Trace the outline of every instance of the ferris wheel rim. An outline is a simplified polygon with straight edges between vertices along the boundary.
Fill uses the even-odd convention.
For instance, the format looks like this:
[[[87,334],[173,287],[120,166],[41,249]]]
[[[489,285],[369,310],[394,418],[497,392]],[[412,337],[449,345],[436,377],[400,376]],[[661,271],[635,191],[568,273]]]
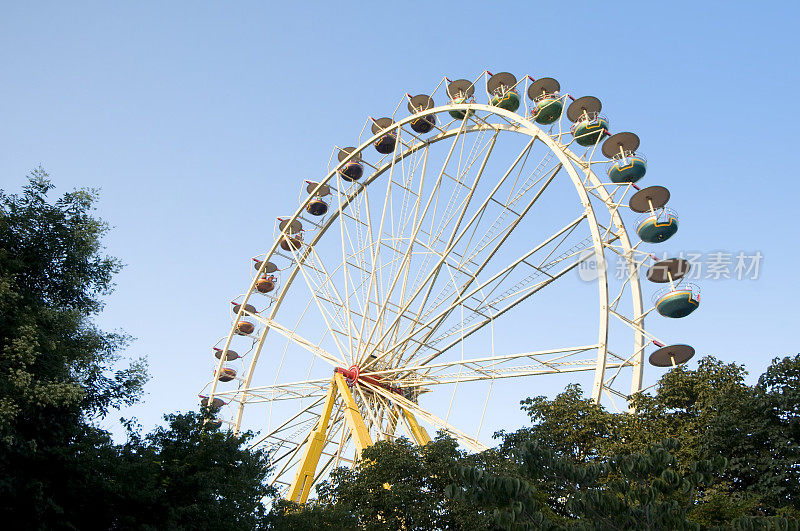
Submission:
[[[425,115],[435,115],[445,113],[452,110],[483,111],[490,115],[499,115],[510,121],[509,125],[503,124],[486,124],[482,127],[471,128],[473,131],[494,129],[498,131],[508,131],[525,133],[533,139],[538,139],[547,145],[553,153],[565,155],[573,153],[565,146],[557,145],[550,136],[525,117],[513,112],[498,108],[491,105],[472,103],[440,105],[439,106],[417,113],[396,122],[389,128],[381,131],[368,139],[342,159],[336,167],[328,173],[325,179],[317,183],[319,188],[330,184],[331,179],[335,178],[337,171],[351,160],[360,159],[360,155],[376,140],[388,131],[398,131],[411,121]],[[414,147],[413,152],[455,135],[452,129],[423,140],[420,136],[409,133],[421,141]],[[298,267],[295,262],[290,280],[283,285],[278,297],[275,302],[271,317],[275,316],[283,300],[289,292],[289,287],[297,275]],[[257,364],[260,347],[263,345],[267,328],[259,338],[257,350],[254,354],[248,369],[244,389],[250,386],[255,368]],[[294,215],[286,219],[290,224],[299,218],[307,205],[314,195],[313,191],[306,200],[302,201]],[[362,183],[358,183],[358,194],[364,188],[373,182],[389,168],[385,166],[382,171],[371,174],[369,178]],[[310,243],[312,245],[318,241],[333,224],[333,218],[341,215],[341,207],[328,223],[318,233]],[[274,240],[272,248],[265,254],[265,264],[275,255],[283,233]],[[412,152],[412,148],[406,148],[401,154],[396,150],[392,157],[393,161],[407,156]],[[240,405],[235,425],[236,430],[240,429],[241,417],[245,403],[244,400]],[[246,304],[249,295],[253,293],[255,282],[259,275],[257,274],[245,296],[242,305]],[[235,320],[227,340],[225,348],[229,348],[236,321]],[[593,181],[600,182],[589,168],[586,176]],[[633,282],[638,286],[638,276]],[[575,155],[573,162],[580,159]],[[623,233],[628,237],[623,225]],[[209,396],[213,396],[214,388]],[[240,311],[237,319],[242,316]],[[572,167],[570,163],[567,172]],[[571,175],[575,183],[575,176]],[[348,201],[347,206],[353,201]],[[598,190],[604,190],[601,186]],[[406,129],[402,130],[407,133]]]
[[[561,154],[569,160],[566,169],[574,183],[577,191],[581,188],[586,192],[588,184],[584,183],[579,171],[585,171],[584,177],[599,194],[609,197],[604,185],[592,170],[591,165],[581,168],[582,157],[571,151],[568,145],[557,143],[552,137],[525,116],[489,105],[472,103],[439,106],[410,116],[394,123],[388,130],[407,133],[420,141],[400,152],[398,148],[390,157],[391,164],[408,156],[414,152],[458,134],[450,130],[425,139],[408,131],[404,126],[421,115],[432,115],[445,113],[452,110],[483,111],[490,115],[502,115],[511,121],[507,124],[488,123],[489,116],[484,117],[484,125],[468,129],[468,133],[490,130],[523,133],[530,137],[532,142],[538,139],[548,146],[549,150],[557,155]],[[263,263],[240,304],[240,310],[233,322],[224,350],[229,348],[238,319],[243,316],[241,308],[245,308],[250,295],[254,292],[255,283],[266,266],[278,251],[281,238],[285,235],[282,231],[276,238],[270,250],[265,253]],[[352,160],[359,159],[362,153],[379,137],[386,134],[387,130],[383,130],[368,139],[355,149],[328,173],[325,179],[317,183],[317,188],[329,185],[336,176],[339,169]],[[300,267],[296,260],[289,265],[292,270],[289,280],[283,283],[271,311],[271,317],[276,316],[286,296],[290,294],[290,287],[298,274]],[[265,327],[258,339],[258,344],[250,362],[246,375],[246,384],[242,387],[246,389],[250,388],[260,352],[270,328]],[[345,207],[349,207],[362,192],[389,169],[389,165],[384,165],[381,170],[372,173],[362,182],[356,181],[357,194],[347,200]],[[334,220],[342,214],[343,206],[331,213],[331,219],[314,236],[307,244],[314,246],[334,224]],[[301,218],[307,205],[316,195],[313,190],[301,202],[293,216],[284,219],[286,227]],[[634,376],[632,384],[632,391],[641,389],[642,350],[637,346],[638,360],[634,365]],[[630,239],[619,214],[618,207],[612,213],[612,222],[618,220],[621,228],[621,239],[624,247],[631,250]],[[632,292],[635,285],[639,300],[637,315],[643,318],[639,277],[635,274],[631,280]],[[246,401],[242,400],[238,408],[234,429],[239,431]],[[606,324],[600,326],[608,335],[608,313],[605,312]],[[641,344],[642,333],[637,332],[636,345]],[[601,380],[598,389],[593,389],[593,396],[596,391],[603,392],[603,384]],[[215,378],[214,387],[209,395],[209,400],[213,397],[217,382]],[[607,268],[602,268],[604,278],[607,285]],[[218,371],[224,364],[225,356],[221,356]],[[606,285],[605,305],[608,305],[608,289]],[[597,254],[604,260],[604,251]],[[638,367],[638,389],[636,382],[636,373]],[[598,225],[596,218],[590,227]],[[593,236],[593,242],[597,244],[597,239]],[[603,375],[606,371],[602,370],[598,374]],[[637,296],[634,293],[634,307]],[[607,357],[606,353],[602,358],[603,362]],[[598,365],[601,360],[598,354]],[[591,200],[588,207],[592,208]],[[381,162],[387,160],[382,157]],[[337,190],[338,195],[343,193]],[[299,441],[300,446],[304,443]]]

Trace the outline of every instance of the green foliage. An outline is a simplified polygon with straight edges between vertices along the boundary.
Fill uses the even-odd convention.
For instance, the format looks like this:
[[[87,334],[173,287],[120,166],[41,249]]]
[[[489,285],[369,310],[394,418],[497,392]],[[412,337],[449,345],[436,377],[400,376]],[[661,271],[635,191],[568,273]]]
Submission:
[[[776,358],[764,374],[760,376],[755,391],[757,411],[762,414],[765,420],[758,426],[760,434],[758,441],[750,440],[751,444],[745,451],[757,451],[756,455],[760,463],[759,472],[752,477],[754,490],[769,490],[763,494],[766,502],[777,505],[784,501],[800,515],[800,443],[800,355],[780,359]],[[750,465],[747,459],[741,461],[736,459],[733,464],[740,470]],[[749,439],[745,436],[739,439]]]
[[[663,375],[655,395],[639,395],[632,400],[638,414],[632,416],[625,432],[626,446],[640,447],[656,438],[673,437],[681,441],[681,459],[688,461],[724,456],[729,464],[719,475],[720,484],[708,495],[727,493],[745,506],[755,505],[755,511],[773,515],[782,507],[800,514],[800,418],[797,405],[800,392],[800,355],[774,361],[755,386],[745,385],[745,368],[732,364],[725,364],[711,357],[701,359],[697,370],[680,367]]]
[[[102,296],[111,292],[113,275],[121,268],[118,260],[102,255],[101,238],[108,229],[105,223],[90,216],[97,195],[92,191],[80,190],[65,194],[53,204],[48,203],[47,195],[53,186],[42,169],[33,172],[21,196],[0,193],[0,365],[0,440],[8,446],[34,445],[36,425],[68,415],[102,416],[110,409],[134,402],[140,396],[146,376],[144,363],[140,360],[125,369],[112,371],[118,360],[117,353],[129,339],[121,334],[101,332],[90,320],[103,309]]]
[[[366,452],[364,460],[353,470],[339,470],[319,488],[318,499],[302,506],[280,502],[271,514],[273,529],[327,528],[332,529],[636,529],[798,529],[797,489],[800,458],[797,434],[800,385],[800,356],[774,361],[755,387],[744,384],[744,368],[705,357],[695,371],[680,366],[662,376],[655,394],[634,396],[635,413],[612,414],[584,397],[579,385],[571,385],[552,400],[536,396],[521,403],[532,424],[514,432],[497,434],[501,441],[497,448],[475,455],[464,455],[446,438],[424,448],[411,446],[408,442],[380,443]],[[429,447],[440,458],[430,463],[422,458]]]
[[[364,450],[361,460],[354,469],[340,468],[333,472],[329,481],[318,486],[318,500],[301,507],[283,502],[274,506],[268,519],[268,529],[356,529],[375,530],[396,529],[419,530],[454,529],[486,529],[487,519],[473,507],[445,497],[445,489],[450,482],[449,472],[453,466],[466,458],[452,438],[441,435],[426,446],[415,446],[404,438],[393,442],[379,442]]]
[[[677,441],[668,440],[641,453],[617,456],[595,463],[576,464],[532,442],[527,443],[516,451],[515,460],[528,480],[483,473],[480,469],[465,467],[458,468],[454,476],[456,481],[447,492],[456,499],[469,499],[474,503],[492,506],[495,523],[502,528],[537,529],[559,529],[568,527],[582,529],[691,529],[696,527],[687,521],[686,515],[694,500],[694,493],[697,485],[710,481],[713,462],[694,463],[689,473],[680,474],[675,457],[670,452],[678,447]],[[536,492],[542,488],[542,470],[557,476],[562,484],[568,486],[568,491],[563,493],[568,517],[555,519],[548,515]]]
[[[544,397],[528,398],[522,402],[522,410],[528,414],[532,424],[530,428],[520,430],[510,437],[504,437],[504,444],[522,439],[534,441],[552,450],[558,455],[576,463],[587,462],[597,458],[619,435],[620,417],[609,413],[601,406],[584,397],[579,385],[571,384],[553,400],[548,400]]]
[[[540,396],[522,402],[534,425],[511,433],[501,433],[499,452],[517,467],[495,466],[461,469],[449,493],[458,499],[468,498],[493,508],[496,524],[506,528],[560,526],[586,528],[656,529],[731,528],[796,528],[798,519],[797,490],[800,485],[800,441],[797,433],[800,385],[800,356],[774,361],[755,387],[744,384],[744,368],[708,357],[701,360],[696,370],[679,367],[662,376],[655,394],[634,396],[635,414],[612,414],[583,398],[578,386],[570,386],[552,401]],[[508,482],[522,481],[522,499],[508,495]]]
[[[272,492],[264,483],[269,470],[265,453],[247,449],[250,434],[237,435],[205,427],[204,420],[210,412],[166,416],[168,425],[142,437],[131,427],[127,444],[117,445],[94,423],[113,410],[138,400],[147,377],[142,359],[120,368],[120,350],[129,342],[125,335],[100,331],[91,321],[103,308],[102,297],[111,292],[113,275],[121,268],[118,260],[104,255],[101,239],[108,229],[105,223],[91,216],[97,193],[80,189],[49,203],[47,196],[53,187],[42,169],[34,171],[21,196],[0,192],[0,514],[4,529],[254,529],[264,513],[262,499]]]
[[[129,339],[122,334],[102,332],[91,321],[103,308],[102,297],[112,290],[112,276],[120,269],[119,261],[102,254],[101,238],[107,230],[106,224],[91,216],[96,193],[82,190],[68,193],[50,204],[46,196],[53,187],[42,169],[33,172],[22,195],[10,195],[0,191],[0,500],[0,507],[15,515],[25,514],[33,526],[60,523],[72,495],[64,486],[86,481],[85,472],[96,442],[102,439],[91,425],[91,420],[104,416],[110,410],[138,400],[147,377],[143,360],[118,370],[119,351]]]
[[[116,448],[118,463],[108,463],[108,482],[97,490],[107,494],[105,520],[109,528],[194,529],[254,529],[265,511],[261,500],[273,492],[265,483],[269,470],[266,452],[262,450],[249,451],[246,446],[252,434],[235,435],[230,432],[208,427],[203,421],[211,416],[191,413],[166,415],[168,426],[159,428],[143,437],[131,428],[128,443]]]
[[[277,499],[273,504],[270,511],[263,520],[260,528],[287,531],[330,530],[353,530],[358,528],[356,516],[348,512],[340,505],[331,504],[316,500],[311,500],[307,503],[302,505],[282,499]]]

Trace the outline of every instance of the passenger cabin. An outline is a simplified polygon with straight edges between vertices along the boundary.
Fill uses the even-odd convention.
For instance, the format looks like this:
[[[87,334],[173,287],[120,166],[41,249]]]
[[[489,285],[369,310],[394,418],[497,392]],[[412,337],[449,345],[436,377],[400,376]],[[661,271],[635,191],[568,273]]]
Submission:
[[[209,402],[209,398],[206,396],[201,396],[201,401],[200,399],[201,406],[205,407],[209,407],[214,409],[222,407],[226,403],[221,399],[217,397]]]
[[[378,153],[386,155],[394,152],[397,144],[397,132],[394,130],[389,130],[395,122],[391,118],[385,117],[374,120],[371,129],[373,134],[378,134],[386,130],[373,144],[374,147]]]
[[[237,322],[236,327],[236,333],[240,335],[249,335],[253,333],[255,329],[255,325],[252,321],[242,318]]]
[[[430,109],[434,107],[433,99],[429,96],[424,94],[420,94],[410,98],[407,108],[412,115],[420,113]],[[423,134],[432,131],[436,124],[436,117],[432,114],[419,117],[411,120],[410,125],[412,130],[418,133]]]
[[[678,231],[678,216],[673,210],[665,207],[670,197],[669,191],[665,187],[659,186],[652,186],[638,190],[631,198],[629,204],[631,210],[642,214],[637,223],[637,233],[644,243],[660,243],[672,237]]]
[[[689,315],[699,307],[700,299],[700,288],[692,283],[683,285],[673,286],[657,291],[653,297],[654,306],[660,315],[671,318],[681,318]]]
[[[516,89],[517,81],[516,77],[512,74],[507,72],[502,72],[491,76],[487,83],[487,91],[490,96],[490,105],[510,111],[514,112],[519,108],[520,102],[520,97]]]
[[[449,83],[447,87],[447,92],[451,105],[468,105],[474,102],[474,85],[471,81],[464,79],[459,79]],[[455,119],[463,119],[470,115],[473,111],[468,110],[452,110],[448,113]]]
[[[306,211],[311,215],[317,217],[324,216],[328,211],[329,207],[327,199],[330,195],[330,189],[328,185],[321,185],[315,182],[307,181],[306,191],[313,196],[306,207]]]
[[[225,353],[225,361],[232,361],[237,359],[241,356],[235,351],[228,349]],[[215,347],[213,348],[215,357],[219,360],[223,355],[223,350]]]
[[[557,80],[550,78],[539,78],[531,83],[528,89],[528,96],[532,101],[531,118],[537,123],[544,125],[552,124],[559,119],[563,111],[563,103],[562,99],[559,95],[560,85]]]
[[[221,382],[227,382],[231,381],[236,378],[237,373],[235,369],[226,367],[223,367],[219,373],[218,380]]]
[[[346,163],[342,167],[337,170],[343,180],[350,182],[356,181],[363,176],[363,167],[360,155],[356,154]],[[354,147],[345,147],[339,151],[337,157],[340,163],[346,159],[352,153],[357,149]]]
[[[658,261],[650,267],[646,275],[649,280],[656,283],[668,283],[668,286],[656,292],[653,297],[653,303],[658,313],[666,317],[675,318],[681,318],[690,314],[699,307],[700,299],[700,288],[694,284],[681,284],[680,281],[689,273],[690,265],[688,261],[677,258]]]
[[[288,219],[281,219],[279,222],[279,229],[282,234],[279,246],[285,251],[295,251],[301,248],[302,244],[302,224],[299,220],[295,220],[290,223]]]
[[[672,237],[678,231],[678,216],[672,209],[662,208],[657,211],[650,212],[639,218],[636,231],[641,240],[648,243],[660,243]]]
[[[581,146],[586,147],[594,145],[607,134],[609,123],[606,117],[600,114],[602,104],[598,98],[591,96],[584,96],[573,101],[569,106],[567,110],[567,118],[574,123],[570,129],[576,143]]]
[[[259,293],[266,294],[272,292],[275,288],[277,280],[274,275],[265,275],[257,280],[256,285],[256,289]]]
[[[608,176],[613,183],[620,184],[637,182],[646,174],[647,162],[645,156],[637,152],[640,143],[637,135],[629,132],[615,134],[606,139],[602,148],[603,153],[611,162],[607,170]]]

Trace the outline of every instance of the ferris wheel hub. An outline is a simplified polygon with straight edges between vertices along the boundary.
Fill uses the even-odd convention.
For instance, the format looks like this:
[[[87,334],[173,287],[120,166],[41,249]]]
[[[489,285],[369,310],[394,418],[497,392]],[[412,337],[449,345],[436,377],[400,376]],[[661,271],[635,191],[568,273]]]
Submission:
[[[338,373],[344,376],[348,386],[352,387],[358,384],[368,384],[379,387],[395,394],[405,397],[407,393],[402,389],[388,383],[382,378],[376,376],[372,376],[361,374],[361,368],[357,365],[352,365],[348,370],[343,367],[337,367],[333,373]]]

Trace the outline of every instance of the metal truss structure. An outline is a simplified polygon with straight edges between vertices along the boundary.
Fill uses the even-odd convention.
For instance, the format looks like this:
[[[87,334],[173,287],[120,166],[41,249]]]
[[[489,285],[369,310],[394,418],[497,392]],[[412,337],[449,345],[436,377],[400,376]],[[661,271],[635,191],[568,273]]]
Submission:
[[[597,153],[602,137],[589,146],[578,146],[564,114],[547,127],[535,124],[526,99],[520,113],[449,94],[445,78],[431,94],[443,104],[422,107],[402,118],[399,104],[391,119],[368,120],[357,148],[335,148],[327,174],[303,186],[299,207],[276,223],[274,244],[255,261],[256,269],[249,287],[235,300],[231,331],[217,344],[214,376],[204,391],[206,400],[223,402],[233,431],[255,426],[260,432],[254,443],[272,449],[275,484],[287,498],[304,503],[315,484],[336,466],[352,466],[367,445],[405,434],[421,445],[431,440],[422,424],[451,434],[470,450],[485,449],[478,436],[494,386],[554,375],[592,377],[591,399],[624,409],[631,394],[641,391],[645,346],[658,340],[645,331],[639,268],[653,257],[631,242],[622,217],[633,184],[608,182],[603,171],[610,161]],[[472,424],[459,428],[450,420],[452,409],[466,403]],[[349,179],[342,169],[358,164],[364,176]],[[376,153],[373,146],[394,140],[391,153]],[[424,135],[411,127],[421,119],[432,126]],[[526,77],[510,90],[527,89],[534,79]],[[622,264],[624,275],[614,279],[612,263]],[[271,292],[258,286],[266,277],[275,285]],[[553,95],[566,108],[570,95]],[[470,393],[467,399],[456,398],[457,391]],[[597,287],[586,294],[587,279]],[[229,383],[219,377],[228,369]],[[481,86],[482,74],[471,86]]]

